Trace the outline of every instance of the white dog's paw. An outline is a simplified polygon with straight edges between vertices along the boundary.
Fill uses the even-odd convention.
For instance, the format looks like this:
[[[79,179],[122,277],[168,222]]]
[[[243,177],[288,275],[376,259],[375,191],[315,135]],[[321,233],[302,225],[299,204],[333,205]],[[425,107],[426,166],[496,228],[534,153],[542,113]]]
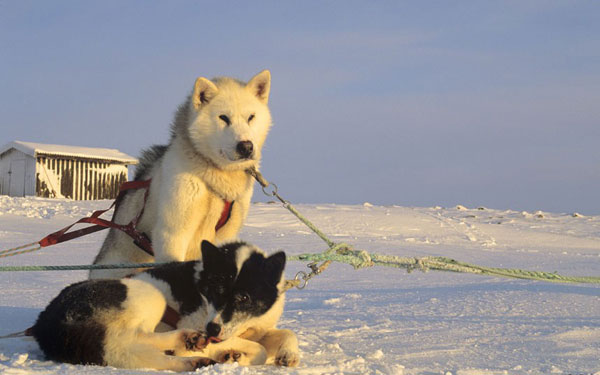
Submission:
[[[281,348],[276,355],[274,363],[279,366],[295,367],[299,364],[300,356],[298,352],[283,348]]]

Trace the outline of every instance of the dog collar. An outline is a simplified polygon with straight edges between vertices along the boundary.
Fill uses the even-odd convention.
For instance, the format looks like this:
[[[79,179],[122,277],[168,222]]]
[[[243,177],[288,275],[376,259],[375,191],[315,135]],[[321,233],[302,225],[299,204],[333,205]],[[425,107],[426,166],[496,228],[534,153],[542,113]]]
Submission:
[[[222,228],[229,220],[231,216],[233,204],[235,202],[233,201],[222,200],[224,201],[224,207],[220,217],[215,227],[215,232]]]
[[[180,320],[180,316],[178,312],[176,310],[171,307],[167,305],[161,321],[162,322],[168,325],[174,329],[176,329],[177,325]]]

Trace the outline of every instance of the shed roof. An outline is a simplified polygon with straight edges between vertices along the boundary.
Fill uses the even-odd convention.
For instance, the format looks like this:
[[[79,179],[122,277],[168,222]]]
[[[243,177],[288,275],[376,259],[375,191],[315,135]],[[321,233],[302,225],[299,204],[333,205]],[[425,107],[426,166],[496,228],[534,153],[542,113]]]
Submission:
[[[0,155],[13,148],[31,156],[35,157],[39,155],[50,155],[98,159],[120,162],[126,164],[138,164],[138,159],[114,149],[85,147],[61,145],[47,144],[18,141],[14,141],[4,145],[0,149]]]

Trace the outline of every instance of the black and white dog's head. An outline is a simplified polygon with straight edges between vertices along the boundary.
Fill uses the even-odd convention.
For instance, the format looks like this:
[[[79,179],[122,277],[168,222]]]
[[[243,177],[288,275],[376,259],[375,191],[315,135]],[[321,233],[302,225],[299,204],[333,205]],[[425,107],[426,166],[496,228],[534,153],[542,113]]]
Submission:
[[[217,308],[217,315],[211,324],[220,324],[220,338],[225,339],[232,336],[238,336],[250,328],[271,327],[275,325],[283,310],[284,300],[281,290],[286,257],[284,252],[279,252],[267,257],[262,250],[244,242],[236,242],[225,244],[217,248],[205,240],[202,244],[203,255],[211,254],[227,255],[228,260],[226,266],[203,257],[204,269],[207,273],[201,293]],[[223,280],[229,277],[231,264],[235,264],[236,274],[234,279]],[[215,273],[216,269],[224,271],[221,276],[221,271]]]
[[[202,261],[179,262],[172,263],[148,270],[135,277],[145,279],[163,291],[174,304],[180,315],[178,327],[182,328],[205,329],[208,335],[225,339],[233,335],[238,335],[251,327],[274,326],[283,310],[284,298],[281,290],[286,257],[282,251],[267,257],[262,250],[244,242],[232,242],[218,247],[204,240],[201,245]]]

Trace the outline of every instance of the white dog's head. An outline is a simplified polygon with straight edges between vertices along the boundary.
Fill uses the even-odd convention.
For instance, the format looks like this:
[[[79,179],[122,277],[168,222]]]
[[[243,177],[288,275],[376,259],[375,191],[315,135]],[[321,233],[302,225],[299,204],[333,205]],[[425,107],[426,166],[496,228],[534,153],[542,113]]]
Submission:
[[[190,108],[191,116],[188,125],[188,133],[194,147],[198,153],[208,158],[221,169],[232,170],[246,169],[256,165],[261,159],[261,150],[271,125],[271,116],[267,105],[270,91],[270,73],[267,69],[255,75],[248,83],[225,77],[211,80],[201,77],[196,80],[190,102]]]

